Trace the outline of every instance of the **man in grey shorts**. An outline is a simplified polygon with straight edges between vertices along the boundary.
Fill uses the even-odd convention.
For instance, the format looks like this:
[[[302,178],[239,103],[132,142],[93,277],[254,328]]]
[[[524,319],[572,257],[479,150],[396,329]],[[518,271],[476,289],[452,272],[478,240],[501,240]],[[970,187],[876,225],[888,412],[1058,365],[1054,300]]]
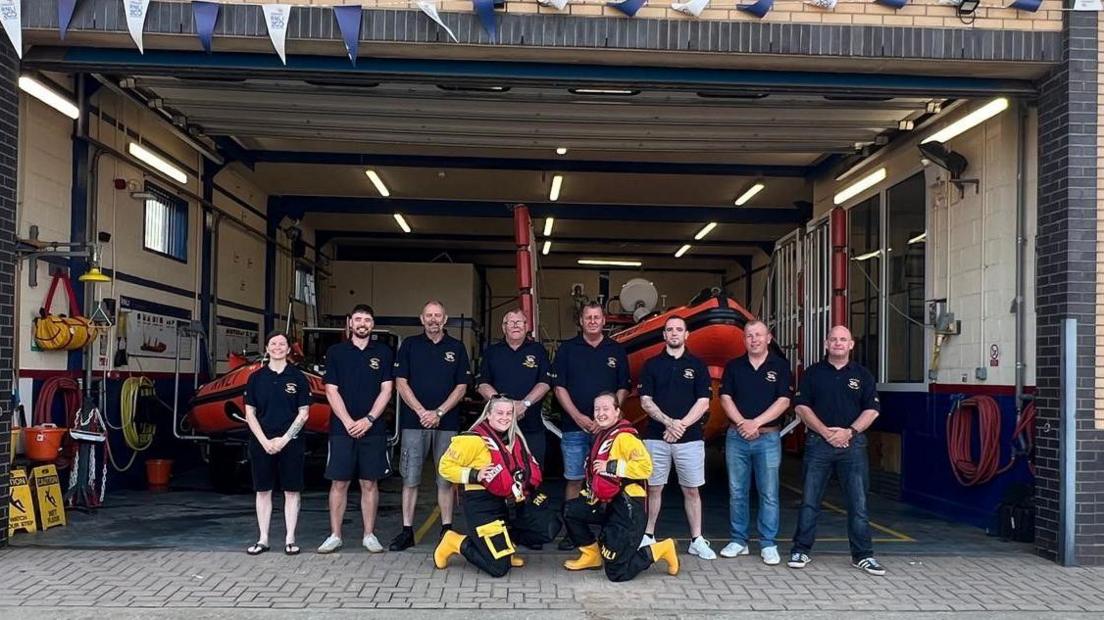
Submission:
[[[401,551],[414,545],[413,523],[418,490],[425,460],[432,450],[435,468],[459,429],[459,413],[456,409],[470,381],[469,359],[462,342],[448,335],[444,329],[448,317],[441,302],[431,301],[424,305],[420,318],[425,333],[403,340],[396,357],[395,374],[396,387],[401,397],[400,416],[401,439],[400,470],[403,479],[402,502],[403,529],[389,545],[390,551]],[[443,531],[451,529],[453,509],[453,489],[449,482],[437,475],[437,495]]]

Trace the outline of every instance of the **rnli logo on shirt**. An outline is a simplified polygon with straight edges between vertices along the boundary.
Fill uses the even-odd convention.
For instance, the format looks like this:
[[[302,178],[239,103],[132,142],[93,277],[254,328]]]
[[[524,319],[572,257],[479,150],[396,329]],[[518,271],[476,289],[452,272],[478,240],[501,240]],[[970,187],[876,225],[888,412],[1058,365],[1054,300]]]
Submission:
[[[858,390],[860,387],[860,381],[854,378],[848,379],[848,387],[853,390]]]
[[[444,359],[448,362],[454,362],[456,361],[456,357],[454,352],[450,351],[444,353]]]
[[[611,368],[616,368],[617,366],[617,362],[616,358],[611,356],[607,358],[607,366]]]
[[[765,377],[767,381],[773,383],[777,381],[777,373],[774,371],[768,371]]]
[[[688,368],[683,370],[683,377],[688,380],[694,379],[695,373],[693,369]]]
[[[297,394],[297,385],[294,383],[285,383],[285,392],[288,394]]]
[[[379,370],[380,366],[380,362],[379,358],[370,358],[369,363],[369,367],[373,370]]]
[[[526,355],[523,362],[523,366],[526,368],[536,368],[537,366],[535,355]]]

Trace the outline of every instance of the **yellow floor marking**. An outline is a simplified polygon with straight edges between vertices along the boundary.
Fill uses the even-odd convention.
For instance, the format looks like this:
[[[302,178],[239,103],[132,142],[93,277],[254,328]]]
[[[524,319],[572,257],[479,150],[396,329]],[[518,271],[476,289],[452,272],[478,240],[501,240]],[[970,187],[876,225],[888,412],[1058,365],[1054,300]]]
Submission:
[[[415,544],[419,544],[425,536],[432,525],[437,521],[440,516],[440,507],[436,505],[424,524],[420,526],[415,533]]]

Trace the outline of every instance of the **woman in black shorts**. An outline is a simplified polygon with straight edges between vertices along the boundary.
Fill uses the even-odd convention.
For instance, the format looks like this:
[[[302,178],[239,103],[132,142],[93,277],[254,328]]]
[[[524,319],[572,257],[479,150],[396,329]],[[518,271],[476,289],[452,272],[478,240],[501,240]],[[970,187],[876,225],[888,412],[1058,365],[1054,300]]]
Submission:
[[[307,420],[311,396],[309,384],[303,372],[287,362],[290,345],[287,335],[281,332],[272,332],[266,338],[267,363],[249,377],[245,395],[246,422],[251,432],[248,449],[256,495],[256,509],[260,535],[257,541],[246,550],[249,555],[258,555],[269,550],[268,540],[272,509],[272,491],[277,480],[284,492],[284,512],[286,531],[284,552],[288,555],[298,555],[300,548],[295,542],[295,533],[304,481],[305,440],[297,435]]]

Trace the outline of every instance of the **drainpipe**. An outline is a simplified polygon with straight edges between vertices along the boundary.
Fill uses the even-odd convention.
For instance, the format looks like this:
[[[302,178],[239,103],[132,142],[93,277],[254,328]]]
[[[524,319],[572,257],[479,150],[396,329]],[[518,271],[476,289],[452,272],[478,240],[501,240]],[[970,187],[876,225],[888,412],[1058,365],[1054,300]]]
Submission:
[[[1025,360],[1026,341],[1025,326],[1025,272],[1026,238],[1026,195],[1027,189],[1026,154],[1027,121],[1028,107],[1020,101],[1019,110],[1018,151],[1017,166],[1018,187],[1016,206],[1015,289],[1015,405],[1017,417],[1021,414],[1024,406]]]
[[[849,327],[849,312],[847,296],[848,292],[848,272],[850,264],[848,252],[848,212],[841,207],[834,207],[830,214],[829,232],[831,241],[831,273],[830,277],[831,289],[830,323],[829,328],[840,325]]]

